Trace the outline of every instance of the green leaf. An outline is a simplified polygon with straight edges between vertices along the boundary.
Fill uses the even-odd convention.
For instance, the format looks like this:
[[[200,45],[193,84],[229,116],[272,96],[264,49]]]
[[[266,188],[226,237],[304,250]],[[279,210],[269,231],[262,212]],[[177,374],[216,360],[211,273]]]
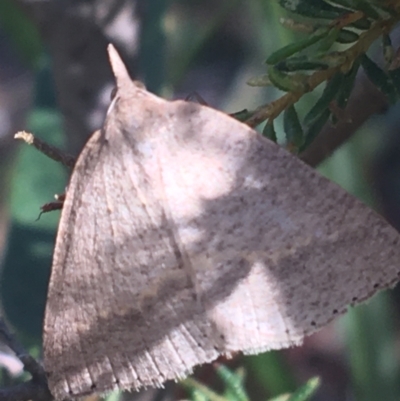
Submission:
[[[336,96],[340,90],[343,78],[343,74],[337,73],[328,81],[322,94],[315,104],[307,114],[304,118],[304,125],[309,126],[313,124],[325,110],[329,109],[330,104]]]
[[[375,20],[378,20],[380,17],[378,13],[374,7],[368,2],[363,0],[353,0],[352,2],[355,9],[363,12],[366,16]]]
[[[397,93],[393,82],[389,75],[384,72],[380,67],[367,56],[365,54],[360,57],[361,63],[366,74],[371,81],[373,83],[387,96],[390,103],[393,104],[397,101]]]
[[[262,132],[262,135],[268,138],[274,142],[276,143],[277,141],[277,137],[273,121],[268,121],[265,125]]]
[[[340,32],[339,28],[334,28],[329,31],[329,32],[318,44],[318,52],[322,52],[324,53],[331,49],[331,48],[335,42],[336,42]]]
[[[339,92],[336,98],[337,104],[339,108],[344,109],[346,106],[351,93],[354,87],[355,81],[356,76],[360,66],[360,60],[359,58],[354,62],[350,71],[344,74],[342,84]]]
[[[309,90],[308,85],[308,76],[303,74],[293,74],[289,75],[278,70],[274,67],[268,67],[268,75],[270,80],[275,87],[284,91],[291,92],[306,92]]]
[[[320,28],[306,38],[290,44],[276,51],[270,55],[266,61],[267,64],[272,65],[284,60],[289,57],[309,47],[318,42],[328,35],[330,29],[325,27],[324,28]]]
[[[316,377],[309,380],[301,387],[291,394],[285,393],[287,394],[282,394],[276,397],[269,399],[269,401],[308,401],[315,392],[320,385],[320,381],[318,377]]]
[[[313,18],[330,19],[332,20],[337,18],[344,14],[346,11],[341,8],[333,6],[327,3],[322,0],[279,0],[280,5],[287,10],[300,15],[307,17]]]
[[[283,72],[290,72],[303,70],[324,70],[329,68],[329,64],[323,61],[319,60],[312,60],[305,56],[299,56],[297,57],[292,57],[278,63],[274,67],[279,70]]]
[[[359,38],[359,34],[356,33],[356,32],[346,29],[342,29],[339,33],[338,37],[337,38],[337,42],[343,44],[347,44],[356,42]]]
[[[185,379],[180,381],[180,384],[193,394],[193,392],[196,392],[196,397],[203,397],[201,400],[220,401],[226,401],[225,398],[216,393],[206,386],[198,382],[194,379],[190,377],[188,377]],[[196,398],[198,399],[200,400],[200,398]]]
[[[324,126],[327,122],[332,112],[328,109],[326,109],[306,130],[304,135],[305,139],[303,144],[300,149],[300,153],[306,149],[307,149],[310,144],[311,144],[321,131]]]
[[[302,386],[297,390],[289,397],[288,401],[306,401],[310,399],[310,398],[315,392],[319,386],[320,385],[320,381],[318,377],[315,377],[307,381],[307,383]]]
[[[240,375],[231,371],[225,366],[219,363],[216,368],[217,373],[224,383],[226,387],[226,391],[229,395],[228,399],[235,401],[248,401],[248,397],[245,390],[243,386],[243,377]]]
[[[351,10],[354,10],[353,0],[334,0],[334,3],[344,7]]]
[[[284,125],[284,129],[286,136],[288,149],[289,148],[296,151],[302,146],[304,140],[304,136],[297,112],[293,104],[284,111],[283,119]]]
[[[123,393],[120,391],[116,392],[113,392],[109,394],[109,395],[104,398],[104,401],[121,401],[119,400],[123,399]]]
[[[350,9],[363,12],[366,17],[376,20],[389,17],[393,14],[392,10],[386,7],[381,4],[376,3],[372,4],[372,1],[364,0],[334,0],[335,3],[343,6]]]
[[[288,401],[290,397],[290,393],[285,393],[269,399],[268,401]]]
[[[366,18],[362,18],[362,19],[356,21],[350,24],[351,27],[362,30],[366,30],[370,29],[372,24],[371,20],[370,20]]]
[[[192,389],[191,392],[191,397],[193,401],[209,401],[209,398],[202,392],[196,389]]]

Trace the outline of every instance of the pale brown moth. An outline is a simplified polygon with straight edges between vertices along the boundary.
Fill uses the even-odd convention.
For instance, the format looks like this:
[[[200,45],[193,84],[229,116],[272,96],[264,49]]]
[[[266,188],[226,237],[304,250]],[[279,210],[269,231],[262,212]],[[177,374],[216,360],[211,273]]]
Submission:
[[[245,125],[223,113],[191,102],[163,100],[132,82],[124,65],[113,46],[109,46],[109,54],[117,85],[117,92],[109,108],[104,127],[93,134],[80,155],[72,173],[58,230],[44,324],[44,361],[51,391],[57,400],[116,389],[139,389],[146,386],[160,386],[165,380],[182,378],[195,366],[235,352],[256,353],[295,345],[345,311],[347,307],[366,300],[379,290],[396,284],[400,271],[399,234],[373,211],[289,153]]]

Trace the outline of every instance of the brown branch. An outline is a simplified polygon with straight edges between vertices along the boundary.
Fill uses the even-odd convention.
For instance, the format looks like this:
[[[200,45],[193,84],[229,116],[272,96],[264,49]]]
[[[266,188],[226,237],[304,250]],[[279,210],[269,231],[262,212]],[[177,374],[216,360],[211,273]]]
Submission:
[[[363,72],[358,79],[346,109],[346,115],[351,118],[351,122],[342,121],[333,127],[330,123],[327,123],[320,133],[306,150],[300,156],[301,160],[313,167],[318,165],[328,157],[354,134],[372,115],[384,112],[388,108],[388,103],[385,95],[376,88],[366,77]]]

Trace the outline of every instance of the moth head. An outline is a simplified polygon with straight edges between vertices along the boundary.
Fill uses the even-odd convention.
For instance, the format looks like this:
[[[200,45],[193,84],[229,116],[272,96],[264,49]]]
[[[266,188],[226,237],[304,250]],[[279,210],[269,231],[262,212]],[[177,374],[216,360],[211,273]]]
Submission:
[[[163,101],[155,96],[146,91],[144,84],[139,81],[132,80],[124,63],[114,46],[111,43],[108,47],[108,51],[110,62],[115,79],[116,85],[111,94],[111,103],[107,111],[105,123],[103,127],[104,135],[111,136],[117,130],[118,132],[135,133],[135,138],[139,140],[141,132],[146,131],[145,128],[149,126],[148,114],[154,114],[155,108],[154,103],[163,103]]]
[[[108,52],[113,73],[116,81],[116,85],[111,93],[111,103],[107,112],[108,119],[112,113],[120,115],[127,106],[132,104],[132,100],[135,100],[145,88],[144,84],[139,81],[132,80],[124,63],[114,46],[111,43],[108,47]]]

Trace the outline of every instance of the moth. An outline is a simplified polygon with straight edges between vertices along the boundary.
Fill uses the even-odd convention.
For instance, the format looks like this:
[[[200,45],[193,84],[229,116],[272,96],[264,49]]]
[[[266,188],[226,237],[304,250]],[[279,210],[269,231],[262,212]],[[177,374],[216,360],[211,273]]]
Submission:
[[[57,400],[118,389],[138,389],[148,386],[160,386],[165,380],[182,378],[196,366],[239,351],[250,354],[293,346],[346,311],[347,306],[365,301],[381,289],[393,286],[398,280],[400,269],[399,234],[376,213],[292,155],[247,126],[225,114],[205,106],[184,101],[168,101],[155,96],[131,80],[125,66],[112,44],[108,49],[117,88],[102,129],[94,133],[81,152],[70,179],[58,229],[44,322],[44,363],[51,392]]]

